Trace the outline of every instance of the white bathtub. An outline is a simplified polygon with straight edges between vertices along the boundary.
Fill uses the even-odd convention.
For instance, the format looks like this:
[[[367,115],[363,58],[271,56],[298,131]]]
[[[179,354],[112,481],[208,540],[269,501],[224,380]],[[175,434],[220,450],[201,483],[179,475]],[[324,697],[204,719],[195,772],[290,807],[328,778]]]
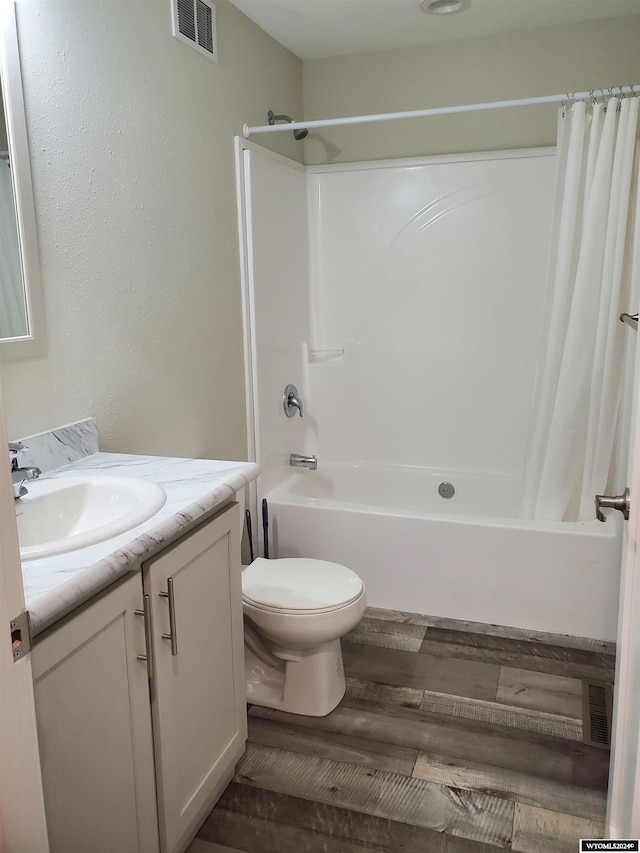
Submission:
[[[340,562],[355,570],[365,581],[369,605],[432,615],[610,640],[616,639],[622,525],[619,514],[610,514],[606,524],[595,520],[582,523],[529,521],[517,518],[520,482],[488,475],[442,474],[429,469],[339,465],[323,465],[316,471],[269,468],[261,476],[262,496],[268,499],[272,557],[308,556]],[[437,493],[442,481],[454,483],[455,497],[446,500]]]

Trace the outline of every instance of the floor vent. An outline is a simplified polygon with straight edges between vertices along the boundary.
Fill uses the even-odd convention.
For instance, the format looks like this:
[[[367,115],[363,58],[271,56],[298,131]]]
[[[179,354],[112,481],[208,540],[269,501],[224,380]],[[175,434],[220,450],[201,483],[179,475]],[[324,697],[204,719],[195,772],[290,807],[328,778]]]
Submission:
[[[603,682],[583,681],[583,739],[584,743],[591,746],[609,749],[611,741],[611,729],[613,694],[612,684]]]

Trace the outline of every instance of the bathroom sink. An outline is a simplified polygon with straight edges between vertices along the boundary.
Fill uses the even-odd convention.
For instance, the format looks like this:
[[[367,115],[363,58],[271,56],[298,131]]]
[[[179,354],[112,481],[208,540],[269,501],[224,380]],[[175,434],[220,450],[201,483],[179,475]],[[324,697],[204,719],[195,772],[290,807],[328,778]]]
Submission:
[[[104,541],[133,528],[150,518],[164,505],[166,498],[164,490],[156,484],[142,479],[104,475],[81,478],[57,478],[31,481],[27,482],[28,494],[15,502],[16,514],[21,557],[23,561],[61,554]]]

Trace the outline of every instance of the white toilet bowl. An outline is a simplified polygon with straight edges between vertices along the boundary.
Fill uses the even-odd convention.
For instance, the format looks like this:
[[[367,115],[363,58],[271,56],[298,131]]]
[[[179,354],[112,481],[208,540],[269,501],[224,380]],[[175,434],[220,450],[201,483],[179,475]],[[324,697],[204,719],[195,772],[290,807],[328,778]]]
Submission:
[[[270,560],[259,558],[243,570],[242,580],[245,627],[245,664],[248,702],[301,715],[324,716],[334,709],[344,695],[345,683],[340,639],[358,624],[366,607],[366,596],[363,582],[353,571],[338,564],[320,560],[300,558]]]

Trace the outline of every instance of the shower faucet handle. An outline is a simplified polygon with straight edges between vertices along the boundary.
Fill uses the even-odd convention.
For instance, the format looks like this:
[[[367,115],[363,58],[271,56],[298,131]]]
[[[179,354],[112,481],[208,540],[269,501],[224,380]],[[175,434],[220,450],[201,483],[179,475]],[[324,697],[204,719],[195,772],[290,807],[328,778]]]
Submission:
[[[296,386],[292,384],[288,384],[285,389],[283,396],[283,406],[285,414],[289,418],[293,418],[297,411],[302,418],[303,414],[303,403],[300,397]]]

